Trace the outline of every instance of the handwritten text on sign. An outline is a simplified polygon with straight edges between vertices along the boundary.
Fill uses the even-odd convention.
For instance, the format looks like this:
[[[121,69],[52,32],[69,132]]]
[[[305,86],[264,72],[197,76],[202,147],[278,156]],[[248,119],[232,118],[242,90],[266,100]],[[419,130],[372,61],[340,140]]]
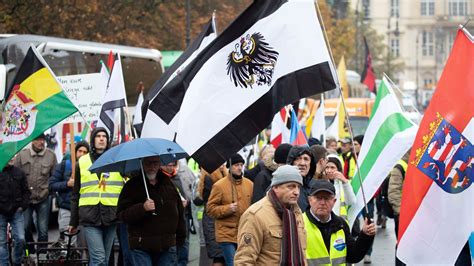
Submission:
[[[84,122],[84,118],[88,121],[97,120],[100,112],[103,97],[105,93],[106,83],[101,76],[100,73],[93,73],[89,74],[85,74],[57,77],[66,94],[79,110],[79,111],[62,122],[64,123]],[[80,111],[84,117],[83,119],[79,113]]]

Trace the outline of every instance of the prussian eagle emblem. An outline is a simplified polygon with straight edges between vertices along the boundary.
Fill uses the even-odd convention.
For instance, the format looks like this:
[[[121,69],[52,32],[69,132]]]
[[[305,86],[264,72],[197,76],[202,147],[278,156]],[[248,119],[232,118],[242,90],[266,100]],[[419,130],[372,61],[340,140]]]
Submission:
[[[272,48],[265,40],[263,35],[258,32],[251,34],[247,34],[245,37],[241,37],[239,42],[235,44],[234,50],[229,54],[227,64],[227,72],[236,87],[254,88],[252,87],[255,83],[260,86],[266,84],[270,86],[274,69],[279,53]]]

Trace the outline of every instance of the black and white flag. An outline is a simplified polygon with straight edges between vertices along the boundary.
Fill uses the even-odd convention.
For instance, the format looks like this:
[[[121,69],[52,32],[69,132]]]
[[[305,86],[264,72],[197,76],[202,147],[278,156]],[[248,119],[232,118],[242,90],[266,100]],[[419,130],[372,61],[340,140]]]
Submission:
[[[203,30],[198,36],[183,53],[169,68],[152,87],[146,96],[144,104],[142,107],[144,112],[144,122],[141,131],[141,137],[157,137],[172,140],[175,134],[178,118],[177,114],[172,123],[165,122],[153,112],[148,112],[148,108],[152,110],[156,109],[158,102],[153,100],[160,92],[160,90],[184,70],[185,67],[190,64],[203,49],[217,37],[215,18],[214,13],[208,23],[204,25]]]
[[[220,35],[201,52],[191,64],[165,86],[153,100],[153,107],[149,110],[169,124],[179,112],[179,121],[176,128],[176,140],[204,169],[211,171],[244,146],[262,130],[271,123],[273,117],[281,108],[302,98],[333,89],[338,86],[334,68],[315,9],[313,0],[262,0],[254,2]]]
[[[110,141],[112,141],[114,137],[114,131],[116,124],[115,110],[120,110],[120,124],[121,128],[120,133],[123,141],[125,133],[125,122],[124,109],[127,105],[125,87],[120,56],[119,54],[116,54],[114,58],[114,63],[109,77],[106,67],[102,61],[101,73],[104,78],[108,78],[107,87],[97,124],[98,127],[104,127],[108,130],[110,137]]]

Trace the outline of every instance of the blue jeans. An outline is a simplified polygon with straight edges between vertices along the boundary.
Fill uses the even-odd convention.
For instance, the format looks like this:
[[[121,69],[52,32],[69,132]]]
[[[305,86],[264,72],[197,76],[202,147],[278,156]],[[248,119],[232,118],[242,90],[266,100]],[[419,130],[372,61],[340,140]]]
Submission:
[[[119,223],[118,226],[117,234],[120,245],[122,256],[123,265],[133,265],[133,258],[132,258],[130,250],[128,241],[128,237],[127,224],[123,223]]]
[[[12,258],[13,265],[21,265],[21,262],[25,244],[24,218],[22,211],[18,211],[10,216],[0,215],[0,265],[9,265],[9,258],[7,242],[7,223],[11,223],[10,224],[12,231],[12,235],[14,242]]]
[[[184,242],[183,246],[178,246],[177,248],[177,252],[178,266],[187,266],[188,262],[189,252],[189,238],[187,237]]]
[[[237,244],[230,242],[220,242],[219,244],[223,252],[224,257],[226,266],[233,266],[234,264],[234,257],[236,252]]]
[[[173,265],[178,265],[177,260],[177,248],[174,246],[165,251],[154,253],[148,252],[137,249],[131,249],[130,251],[132,255],[133,261],[135,266],[159,266],[164,265],[162,266]]]
[[[104,266],[108,265],[109,259],[116,233],[116,225],[111,225],[107,226],[83,226],[84,234],[87,243],[89,256],[89,265],[94,266]]]
[[[25,234],[26,242],[34,242],[32,230],[34,225],[33,218],[33,214],[36,213],[36,230],[38,233],[38,242],[48,242],[48,227],[49,223],[50,203],[49,197],[44,200],[36,204],[30,204],[28,208],[24,212],[24,220]],[[30,247],[30,253],[34,253],[34,247]]]

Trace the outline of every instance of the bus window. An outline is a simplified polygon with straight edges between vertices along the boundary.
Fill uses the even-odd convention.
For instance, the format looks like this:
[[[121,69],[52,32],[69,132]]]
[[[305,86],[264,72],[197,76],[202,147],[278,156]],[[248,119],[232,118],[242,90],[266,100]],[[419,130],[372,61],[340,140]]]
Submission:
[[[136,89],[137,84],[142,81],[145,88],[145,93],[163,73],[162,56],[158,50],[119,45],[74,40],[51,37],[32,35],[14,35],[0,38],[0,44],[1,62],[5,65],[17,66],[6,74],[6,82],[2,86],[7,88],[12,81],[25,55],[31,44],[40,47],[39,51],[55,74],[57,76],[73,75],[100,72],[100,60],[107,62],[109,51],[120,52],[128,104],[132,106],[136,104],[138,93]]]

